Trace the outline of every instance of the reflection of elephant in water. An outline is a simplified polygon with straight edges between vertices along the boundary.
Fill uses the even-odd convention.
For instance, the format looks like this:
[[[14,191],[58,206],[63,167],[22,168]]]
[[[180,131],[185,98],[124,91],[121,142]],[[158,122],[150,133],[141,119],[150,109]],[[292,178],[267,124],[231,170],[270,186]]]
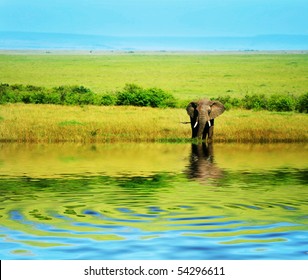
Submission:
[[[191,153],[190,160],[187,173],[190,179],[196,179],[199,181],[206,182],[210,180],[220,179],[223,175],[222,170],[214,163],[213,158],[214,158],[213,151],[213,147],[212,143],[208,144],[204,143],[200,143],[198,144],[192,144],[191,149]]]
[[[206,99],[202,99],[202,100],[190,102],[186,109],[189,116],[190,116],[192,133],[192,138],[205,139],[208,134],[208,142],[211,142],[213,138],[214,126],[214,119],[223,113],[225,109],[224,105],[218,101],[213,101]]]

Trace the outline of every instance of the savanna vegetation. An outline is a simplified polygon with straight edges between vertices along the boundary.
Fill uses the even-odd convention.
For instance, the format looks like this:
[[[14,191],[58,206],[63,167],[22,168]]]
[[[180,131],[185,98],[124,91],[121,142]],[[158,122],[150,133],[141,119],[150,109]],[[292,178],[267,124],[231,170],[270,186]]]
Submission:
[[[184,109],[190,100],[206,97],[219,100],[226,105],[227,111],[216,120],[215,141],[256,142],[280,142],[307,141],[308,121],[307,111],[308,97],[308,54],[237,55],[173,54],[112,54],[96,56],[41,54],[43,55],[0,55],[1,86],[0,91],[0,141],[47,142],[75,141],[80,142],[135,141],[187,141],[190,136],[190,126],[179,123],[189,119]]]
[[[189,120],[185,110],[177,108],[159,108],[127,106],[72,106],[29,104],[9,104],[1,106],[0,121],[0,138],[2,142],[80,142],[84,143],[97,142],[138,141],[164,141],[173,142],[190,141],[191,134],[190,125],[180,123]],[[308,118],[307,114],[302,114],[291,112],[279,112],[259,111],[253,112],[240,109],[228,110],[215,120],[215,134],[214,138],[216,142],[305,142],[308,138],[307,122]]]
[[[136,84],[144,88],[159,88],[171,94],[178,99],[194,99],[206,96],[210,98],[220,96],[229,95],[233,97],[242,97],[246,95],[263,94],[267,95],[278,94],[291,94],[297,96],[307,92],[308,84],[308,54],[252,54],[248,53],[242,54],[222,54],[190,53],[186,54],[174,53],[107,53],[103,55],[68,55],[46,54],[42,52],[41,54],[16,55],[0,54],[0,68],[1,76],[0,83],[31,85],[49,88],[62,86],[81,85],[98,94],[117,92],[123,89],[126,84]]]
[[[159,107],[163,108],[168,107],[174,108],[175,107],[181,108],[186,106],[189,101],[183,100],[176,100],[174,96],[161,90],[163,89],[153,88],[146,89],[134,84],[128,84],[120,91],[115,94],[96,94],[89,89],[82,86],[61,86],[50,89],[31,85],[25,85],[16,84],[12,85],[4,84],[0,84],[0,104],[12,103],[16,103],[20,102],[24,103],[41,104],[76,105],[102,105],[106,106],[115,105],[126,105],[146,107]],[[279,112],[295,110],[302,113],[308,113],[308,92],[298,96],[287,94],[276,94],[267,96],[263,94],[246,95],[242,98],[232,97],[230,95],[220,96],[213,99],[221,101],[225,105],[226,109],[237,108],[260,110],[278,111]]]

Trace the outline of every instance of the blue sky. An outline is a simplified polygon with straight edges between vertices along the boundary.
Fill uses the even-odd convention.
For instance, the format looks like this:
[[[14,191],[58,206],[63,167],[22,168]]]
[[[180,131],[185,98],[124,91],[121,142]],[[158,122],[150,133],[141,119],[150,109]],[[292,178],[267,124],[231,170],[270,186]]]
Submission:
[[[0,31],[50,32],[55,33],[64,33],[110,35],[119,36],[125,35],[132,36],[238,36],[272,34],[299,34],[308,35],[308,0],[302,0],[166,0],[44,0],[0,0]]]

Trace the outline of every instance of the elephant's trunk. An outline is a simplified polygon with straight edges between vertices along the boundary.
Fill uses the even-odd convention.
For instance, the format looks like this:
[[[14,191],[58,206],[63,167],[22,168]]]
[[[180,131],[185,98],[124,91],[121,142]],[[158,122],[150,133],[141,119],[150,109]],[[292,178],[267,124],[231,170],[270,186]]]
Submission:
[[[203,133],[207,120],[205,116],[199,116],[199,124],[198,122],[199,126],[197,134],[197,138],[201,140],[202,140]]]

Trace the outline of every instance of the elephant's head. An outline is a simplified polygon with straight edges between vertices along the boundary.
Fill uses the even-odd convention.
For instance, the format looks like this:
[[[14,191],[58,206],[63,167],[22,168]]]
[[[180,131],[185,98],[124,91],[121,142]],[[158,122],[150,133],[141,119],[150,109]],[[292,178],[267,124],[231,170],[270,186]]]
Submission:
[[[218,101],[214,101],[206,99],[202,99],[202,100],[190,102],[186,108],[187,112],[190,117],[191,121],[191,126],[193,131],[196,130],[196,137],[201,138],[207,121],[210,127],[210,121],[220,115],[225,111],[225,107],[222,103]]]

